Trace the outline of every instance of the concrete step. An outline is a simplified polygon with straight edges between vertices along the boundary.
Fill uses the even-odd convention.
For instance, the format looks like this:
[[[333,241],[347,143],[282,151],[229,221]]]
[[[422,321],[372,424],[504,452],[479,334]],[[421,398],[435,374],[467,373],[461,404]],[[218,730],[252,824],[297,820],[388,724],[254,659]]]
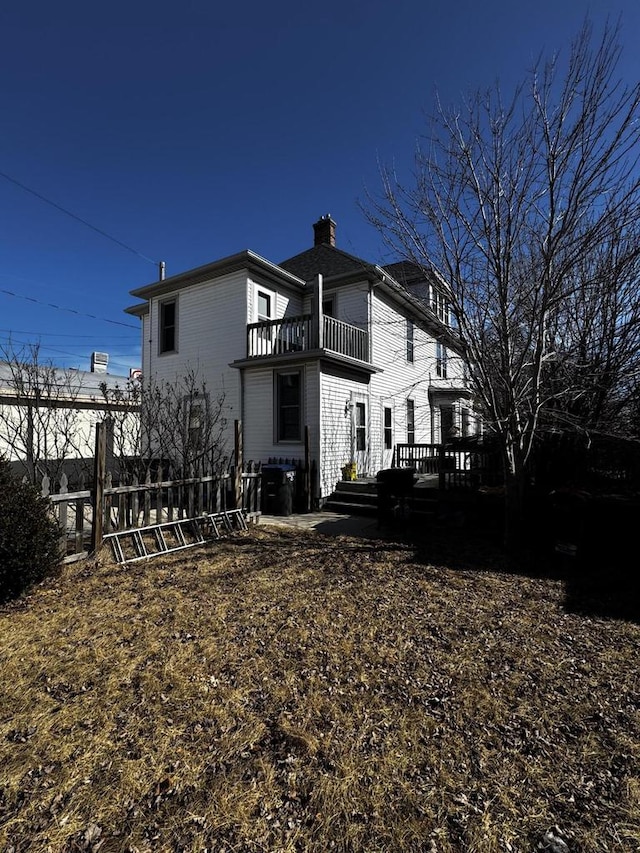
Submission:
[[[345,493],[367,493],[375,495],[377,494],[377,487],[375,481],[360,479],[361,480],[349,481],[339,481],[336,483],[334,492]]]
[[[365,515],[373,517],[377,516],[377,503],[372,503],[350,502],[342,500],[335,500],[332,495],[324,504],[323,509],[329,511],[346,514],[361,515]]]

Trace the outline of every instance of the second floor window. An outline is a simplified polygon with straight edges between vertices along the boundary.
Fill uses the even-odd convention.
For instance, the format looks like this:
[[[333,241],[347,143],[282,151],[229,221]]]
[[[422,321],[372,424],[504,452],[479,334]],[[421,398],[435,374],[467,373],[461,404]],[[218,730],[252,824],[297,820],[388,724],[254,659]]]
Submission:
[[[438,342],[436,345],[436,373],[439,378],[447,378],[447,351],[445,346]]]
[[[159,353],[177,352],[177,304],[176,300],[160,303]]]
[[[406,354],[407,362],[414,363],[414,324],[412,320],[407,319],[406,324]]]
[[[448,326],[450,323],[450,310],[448,302],[444,294],[436,287],[432,286],[430,296],[431,308],[438,318],[440,320]]]
[[[271,319],[271,295],[259,290],[257,294],[257,311],[258,321],[266,321]]]
[[[335,317],[335,303],[333,295],[328,297],[324,297],[322,303],[322,309],[323,315],[330,317]]]

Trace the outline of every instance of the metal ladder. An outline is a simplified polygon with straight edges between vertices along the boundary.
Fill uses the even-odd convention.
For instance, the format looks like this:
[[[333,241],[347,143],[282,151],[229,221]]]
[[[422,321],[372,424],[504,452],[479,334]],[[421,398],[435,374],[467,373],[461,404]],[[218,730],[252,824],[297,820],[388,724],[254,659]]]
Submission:
[[[171,553],[201,544],[210,539],[221,539],[223,535],[248,529],[244,511],[239,509],[207,514],[189,519],[180,519],[125,531],[120,531],[105,535],[104,540],[109,540],[115,560],[121,564],[131,563],[163,554]]]

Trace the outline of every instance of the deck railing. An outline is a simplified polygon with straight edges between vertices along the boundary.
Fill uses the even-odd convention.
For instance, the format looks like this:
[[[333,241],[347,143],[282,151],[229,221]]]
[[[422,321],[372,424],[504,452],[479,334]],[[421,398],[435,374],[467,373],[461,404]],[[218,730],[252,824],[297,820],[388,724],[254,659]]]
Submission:
[[[262,357],[297,352],[304,352],[320,348],[364,362],[369,362],[369,337],[366,331],[329,316],[323,315],[322,336],[321,342],[314,326],[312,314],[258,322],[247,326],[247,358]]]
[[[393,466],[415,468],[420,474],[437,474],[440,488],[476,488],[481,485],[486,486],[499,485],[502,481],[502,473],[499,456],[495,451],[473,444],[399,444],[395,446],[394,453]]]

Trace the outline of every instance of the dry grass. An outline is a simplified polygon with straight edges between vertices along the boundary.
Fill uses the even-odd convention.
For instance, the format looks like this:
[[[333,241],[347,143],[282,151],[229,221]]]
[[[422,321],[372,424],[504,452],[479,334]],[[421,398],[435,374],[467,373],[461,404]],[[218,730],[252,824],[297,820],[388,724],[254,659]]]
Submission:
[[[117,567],[107,559],[72,567],[19,602],[0,609],[0,849],[7,851],[355,851],[533,851],[551,826],[576,853],[640,850],[639,626],[565,612],[561,581],[445,568],[406,546],[261,528],[227,542],[128,567]]]

